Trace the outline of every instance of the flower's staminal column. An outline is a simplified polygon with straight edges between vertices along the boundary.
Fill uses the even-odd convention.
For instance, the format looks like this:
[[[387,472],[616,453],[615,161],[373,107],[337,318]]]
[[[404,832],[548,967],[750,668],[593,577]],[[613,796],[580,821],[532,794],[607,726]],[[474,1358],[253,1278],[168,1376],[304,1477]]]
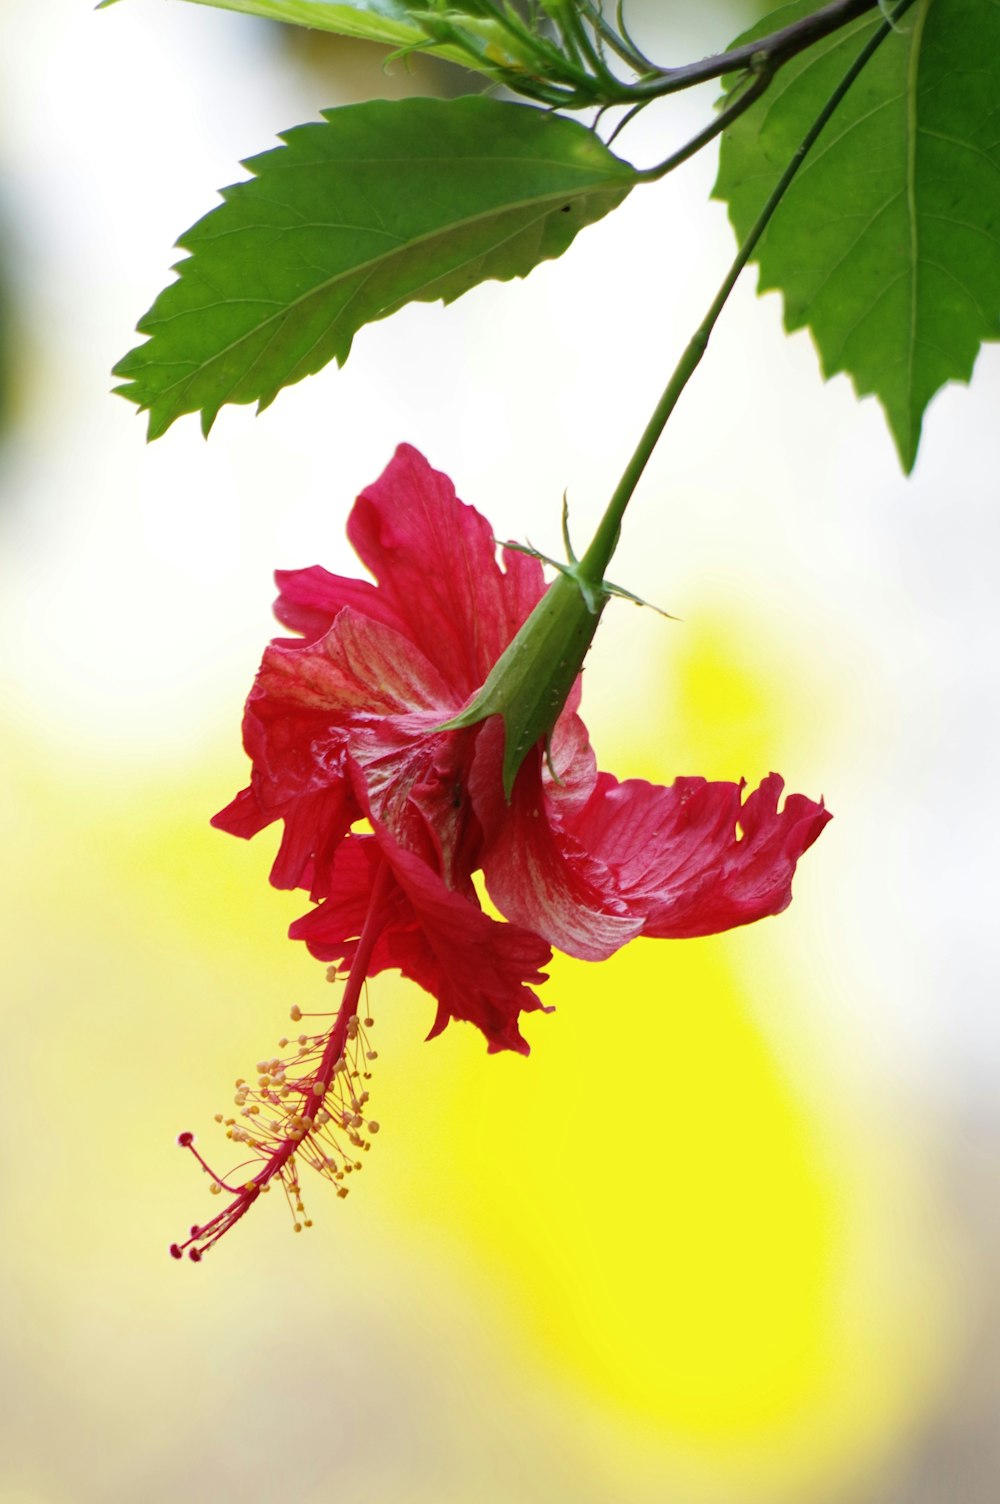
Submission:
[[[381,915],[390,883],[388,868],[383,864],[374,880],[365,920],[347,978],[343,997],[330,1030],[278,1041],[282,1051],[294,1045],[294,1053],[257,1062],[257,1085],[238,1077],[235,1100],[241,1118],[216,1115],[231,1142],[248,1147],[257,1171],[236,1185],[217,1175],[195,1147],[193,1133],[182,1133],[177,1142],[192,1154],[212,1181],[210,1192],[232,1197],[226,1207],[206,1224],[192,1226],[186,1241],[170,1245],[171,1257],[196,1261],[238,1222],[277,1178],[291,1207],[295,1232],[312,1225],[304,1213],[297,1170],[299,1158],[333,1182],[340,1197],[348,1195],[347,1178],[360,1170],[379,1123],[366,1119],[370,1065],[377,1056],[367,1033],[374,1021],[358,1012],[369,964],[381,929]],[[292,1020],[300,1021],[304,1016],[297,1006],[291,1009]],[[332,967],[328,979],[338,979]]]

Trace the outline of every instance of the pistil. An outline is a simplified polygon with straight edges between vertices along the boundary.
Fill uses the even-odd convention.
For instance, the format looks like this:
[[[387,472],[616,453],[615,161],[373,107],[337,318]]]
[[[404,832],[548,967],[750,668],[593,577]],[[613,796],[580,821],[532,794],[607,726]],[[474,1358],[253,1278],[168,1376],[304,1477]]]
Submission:
[[[259,1168],[241,1183],[238,1178],[247,1161],[227,1178],[219,1177],[196,1148],[192,1132],[181,1133],[177,1142],[191,1153],[212,1180],[211,1193],[232,1196],[226,1207],[207,1223],[193,1226],[186,1241],[170,1245],[171,1257],[199,1262],[206,1252],[239,1221],[276,1178],[281,1183],[292,1211],[295,1232],[312,1225],[305,1217],[297,1171],[297,1156],[336,1184],[338,1196],[347,1196],[346,1178],[362,1168],[362,1158],[380,1125],[366,1116],[370,1064],[376,1058],[368,1033],[373,1020],[357,1016],[370,960],[381,929],[384,904],[391,878],[384,862],[375,874],[364,922],[334,1022],[328,1031],[280,1040],[279,1049],[295,1046],[294,1054],[258,1062],[256,1085],[243,1078],[237,1079],[235,1102],[242,1119],[216,1114],[230,1141],[247,1146]],[[298,1022],[305,1016],[294,1006],[291,1017]]]

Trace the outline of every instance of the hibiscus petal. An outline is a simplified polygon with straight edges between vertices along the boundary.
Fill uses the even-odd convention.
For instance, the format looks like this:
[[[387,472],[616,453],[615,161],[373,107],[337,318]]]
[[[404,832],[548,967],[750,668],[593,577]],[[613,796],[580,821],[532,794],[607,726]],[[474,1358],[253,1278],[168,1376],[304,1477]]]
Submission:
[[[400,445],[381,478],[360,494],[348,521],[348,535],[359,556],[378,581],[381,598],[392,608],[410,638],[437,667],[462,702],[483,683],[493,665],[542,594],[545,585],[539,561],[506,550],[507,573],[498,565],[492,527],[482,515],[457,499],[452,482],[409,445]]]
[[[565,785],[543,776],[538,753],[522,767],[509,806],[504,806],[495,767],[502,729],[491,723],[481,732],[470,778],[470,793],[484,831],[483,867],[490,896],[506,917],[543,935],[552,945],[582,959],[601,960],[639,933],[661,938],[709,935],[780,912],[790,903],[792,879],[797,861],[831,817],[822,806],[800,795],[790,795],[780,813],[776,809],[783,781],[772,773],[741,807],[741,784],[682,777],[668,788],[633,779],[622,784],[606,772],[589,781],[589,747],[571,717],[561,740],[557,772],[566,774]]]
[[[273,609],[277,619],[308,642],[316,641],[328,631],[339,612],[347,605],[365,615],[397,628],[402,625],[384,595],[369,581],[334,575],[321,566],[315,565],[304,569],[275,571],[275,580],[280,593]]]
[[[247,840],[279,818],[284,822],[282,837],[270,874],[271,884],[280,890],[301,887],[323,890],[336,849],[359,813],[346,778],[321,791],[310,794],[300,793],[291,798],[270,802],[265,782],[255,775],[250,786],[212,819],[212,826]]]
[[[454,892],[421,860],[405,850],[377,823],[374,836],[350,836],[337,856],[326,900],[290,927],[291,937],[305,940],[312,954],[343,967],[350,966],[379,861],[388,861],[395,879],[368,970],[372,975],[389,968],[398,969],[439,1001],[430,1037],[439,1032],[451,1018],[474,1023],[486,1037],[491,1052],[507,1048],[526,1054],[529,1048],[518,1027],[519,1013],[542,1007],[529,987],[543,983],[551,949],[536,935],[489,918],[473,899]]]
[[[741,806],[741,785],[686,777],[665,788],[636,780],[620,783],[603,773],[591,801],[572,825],[574,838],[603,861],[614,878],[615,889],[632,914],[645,916],[644,934],[655,938],[685,938],[713,934],[781,912],[791,900],[791,884],[798,858],[813,843],[831,816],[821,805],[801,795],[789,795],[780,813],[777,808],[784,781],[772,772]]]
[[[371,718],[416,711],[430,712],[432,724],[438,717],[447,719],[459,701],[455,691],[430,660],[400,632],[345,606],[322,639],[312,644],[273,644],[266,648],[256,685],[258,691],[271,700],[321,711],[334,723],[359,713]]]
[[[542,777],[540,750],[528,755],[517,777],[509,806],[504,804],[497,760],[497,747],[502,746],[503,724],[493,720],[484,727],[478,742],[469,781],[471,799],[484,831],[483,869],[490,897],[506,918],[544,936],[554,946],[581,959],[598,960],[606,958],[642,930],[642,919],[632,916],[615,891],[616,883],[609,869],[551,818],[552,809]],[[568,785],[569,802],[572,807],[574,788]]]

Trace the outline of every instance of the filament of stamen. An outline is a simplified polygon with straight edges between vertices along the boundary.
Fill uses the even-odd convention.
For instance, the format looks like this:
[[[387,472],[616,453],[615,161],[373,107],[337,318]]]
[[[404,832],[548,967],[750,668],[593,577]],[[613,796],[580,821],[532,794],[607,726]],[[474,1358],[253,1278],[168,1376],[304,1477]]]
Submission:
[[[359,1131],[378,1132],[376,1121],[364,1122],[368,1093],[360,1083],[370,1077],[368,1063],[376,1058],[365,1033],[372,1019],[359,1020],[358,1009],[369,963],[380,932],[380,914],[390,882],[389,870],[383,862],[374,879],[365,919],[333,1025],[325,1035],[299,1035],[297,1040],[282,1039],[280,1047],[296,1046],[291,1058],[259,1061],[256,1087],[241,1077],[236,1082],[236,1105],[252,1127],[242,1128],[235,1117],[223,1118],[229,1140],[249,1146],[259,1158],[259,1168],[241,1184],[230,1184],[215,1173],[194,1146],[194,1134],[181,1133],[178,1143],[190,1151],[213,1182],[212,1192],[224,1191],[234,1198],[205,1225],[192,1227],[187,1241],[170,1245],[171,1256],[196,1261],[242,1218],[275,1177],[279,1177],[298,1232],[312,1224],[304,1214],[296,1166],[296,1155],[336,1183],[339,1197],[347,1196],[345,1177],[362,1168],[362,1161],[347,1154],[343,1141],[355,1152],[368,1150],[371,1142]],[[307,1016],[296,1006],[290,1012],[295,1021]],[[277,1114],[273,1119],[261,1119],[265,1108]],[[291,1096],[301,1099],[292,1107]]]

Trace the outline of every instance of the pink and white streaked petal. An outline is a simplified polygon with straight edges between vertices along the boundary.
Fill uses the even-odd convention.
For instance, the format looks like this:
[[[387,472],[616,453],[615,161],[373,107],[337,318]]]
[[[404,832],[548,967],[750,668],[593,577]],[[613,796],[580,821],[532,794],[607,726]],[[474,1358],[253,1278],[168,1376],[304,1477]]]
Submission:
[[[508,919],[544,936],[553,946],[581,959],[598,960],[606,958],[642,930],[642,920],[632,917],[616,895],[614,879],[608,869],[571,836],[566,836],[551,816],[547,798],[550,785],[542,781],[540,748],[529,754],[515,782],[510,805],[505,807],[499,778],[495,771],[494,729],[491,722],[480,736],[469,780],[473,806],[484,827],[483,871],[491,899]]]
[[[461,701],[431,661],[401,633],[346,606],[321,640],[300,646],[273,644],[266,648],[255,686],[260,693],[277,702],[323,711],[334,722],[342,722],[354,714],[373,718],[411,710],[427,710],[449,716]]]

